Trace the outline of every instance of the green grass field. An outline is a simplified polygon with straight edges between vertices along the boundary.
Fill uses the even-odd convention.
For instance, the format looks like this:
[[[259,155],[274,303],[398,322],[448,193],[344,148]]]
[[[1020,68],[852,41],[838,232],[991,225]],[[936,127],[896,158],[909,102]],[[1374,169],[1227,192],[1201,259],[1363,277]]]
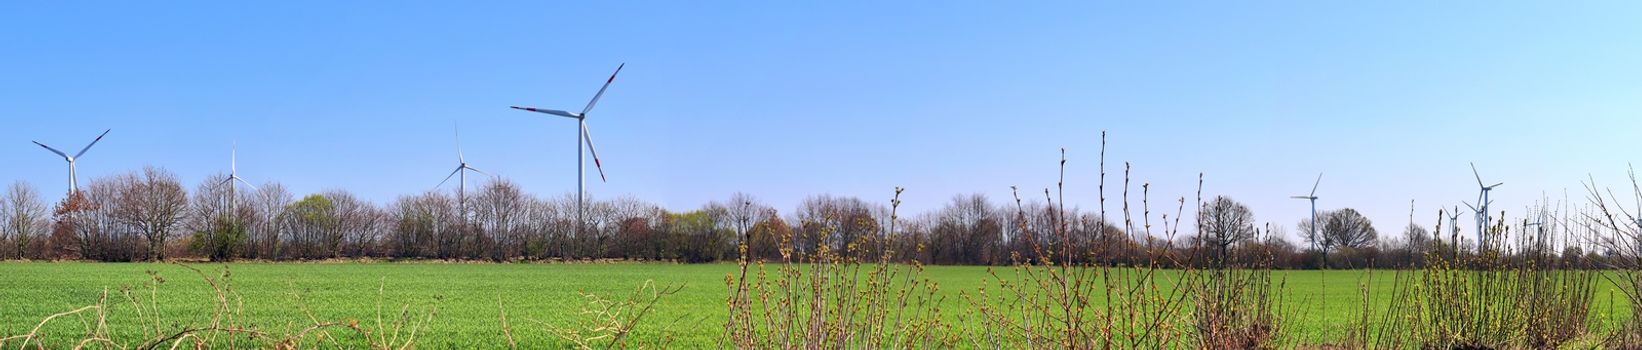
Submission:
[[[682,292],[664,299],[636,336],[653,338],[660,327],[669,326],[678,347],[715,347],[725,320],[726,275],[736,269],[733,264],[454,264],[432,263],[238,263],[228,265],[235,295],[243,302],[242,317],[259,328],[285,333],[313,324],[304,308],[320,321],[356,321],[373,326],[379,305],[389,319],[408,303],[415,314],[436,304],[439,311],[425,334],[416,342],[420,348],[494,348],[507,346],[501,330],[498,297],[505,306],[516,337],[521,344],[564,345],[544,324],[566,325],[574,319],[585,301],[578,291],[620,297],[649,280],[661,285],[686,285]],[[108,321],[117,338],[142,339],[132,305],[118,294],[122,287],[139,287],[150,278],[146,271],[156,271],[166,281],[158,289],[159,308],[166,324],[206,324],[214,297],[202,279],[193,272],[173,264],[0,262],[0,335],[25,334],[46,316],[92,304],[106,287],[110,294]],[[1371,284],[1366,271],[1303,271],[1275,273],[1282,283],[1284,317],[1291,334],[1310,339],[1331,339],[1340,335],[1361,306],[1359,283],[1369,283],[1372,304],[1385,305],[1394,271],[1375,271]],[[949,317],[965,313],[966,303],[956,293],[974,289],[987,281],[987,267],[929,267],[925,276],[939,283],[942,293],[948,294],[942,312]],[[57,320],[47,327],[48,341],[59,342],[78,338],[87,318],[70,317]],[[1621,310],[1625,305],[1612,305],[1611,286],[1602,280],[1593,313],[1599,322],[1607,322],[1610,308]],[[192,264],[216,278],[223,268],[220,264]],[[346,333],[332,333],[345,340]]]

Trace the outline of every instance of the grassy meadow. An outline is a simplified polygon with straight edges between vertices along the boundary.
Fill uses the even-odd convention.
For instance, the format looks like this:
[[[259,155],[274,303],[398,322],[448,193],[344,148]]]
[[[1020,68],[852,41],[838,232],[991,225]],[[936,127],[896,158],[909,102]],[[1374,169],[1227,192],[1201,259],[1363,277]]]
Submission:
[[[591,263],[587,264],[334,263],[228,263],[232,301],[243,323],[278,333],[294,333],[317,322],[358,322],[371,327],[380,311],[386,325],[404,311],[414,316],[436,313],[414,342],[421,348],[505,348],[508,344],[500,322],[504,306],[515,343],[568,346],[552,329],[577,323],[587,302],[581,291],[615,299],[629,294],[649,280],[659,285],[684,285],[678,293],[664,297],[635,333],[635,339],[655,339],[664,331],[674,337],[673,347],[716,347],[725,323],[726,276],[736,270],[734,264]],[[47,316],[95,303],[105,289],[109,291],[107,321],[114,339],[145,339],[132,302],[118,295],[128,287],[146,301],[151,270],[164,280],[154,293],[162,328],[208,323],[215,297],[211,287],[196,273],[175,264],[0,262],[0,334],[25,334]],[[1362,307],[1360,285],[1367,285],[1372,305],[1386,305],[1395,271],[1357,271],[1276,271],[1273,280],[1281,283],[1280,311],[1290,340],[1309,343],[1338,339]],[[957,293],[974,290],[991,279],[986,267],[931,266],[922,275],[940,284],[943,314],[954,322],[969,306]],[[58,318],[43,328],[48,347],[63,346],[61,342],[80,339],[87,322],[95,322],[88,314]],[[1610,309],[1623,310],[1623,297],[1610,297],[1611,286],[1604,280],[1598,289],[1593,315],[1598,326],[1611,323]],[[196,264],[208,276],[221,279],[222,264]],[[329,334],[344,344],[357,335],[330,330]],[[1007,276],[1009,267],[999,267],[1000,275]]]

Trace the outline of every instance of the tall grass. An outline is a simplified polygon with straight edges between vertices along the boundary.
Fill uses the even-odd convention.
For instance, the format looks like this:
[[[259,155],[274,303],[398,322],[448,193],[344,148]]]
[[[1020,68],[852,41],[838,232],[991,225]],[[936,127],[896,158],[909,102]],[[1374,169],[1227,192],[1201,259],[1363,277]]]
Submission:
[[[1578,256],[1569,258],[1558,255],[1558,248],[1573,247],[1584,238],[1566,230],[1569,217],[1541,211],[1538,216],[1555,219],[1511,237],[1510,228],[1504,220],[1488,222],[1477,251],[1428,252],[1429,263],[1424,269],[1396,272],[1393,290],[1387,310],[1371,310],[1364,292],[1364,308],[1347,343],[1357,348],[1396,349],[1413,347],[1456,349],[1550,349],[1585,340],[1592,333],[1591,310],[1600,273]]]
[[[671,346],[674,339],[664,327],[655,338],[636,339],[631,335],[642,325],[655,322],[648,318],[664,299],[684,289],[683,285],[658,286],[652,281],[647,281],[623,298],[613,299],[593,293],[580,293],[585,302],[577,314],[578,319],[568,325],[558,325],[537,320],[530,321],[551,331],[554,335],[578,349],[665,349]],[[510,348],[520,348],[506,314],[505,304],[501,305],[500,316],[502,330]],[[675,325],[680,321],[676,319],[663,327]],[[531,344],[525,344],[524,348],[532,348]]]
[[[951,346],[957,340],[941,315],[939,285],[921,276],[924,267],[918,263],[894,264],[890,262],[894,251],[888,247],[889,237],[894,234],[902,189],[897,188],[892,199],[889,227],[878,235],[862,235],[839,250],[829,244],[818,244],[812,249],[798,249],[794,242],[800,239],[821,241],[832,233],[824,228],[814,237],[799,237],[803,232],[793,231],[779,237],[781,260],[770,264],[748,258],[746,233],[739,248],[742,253],[737,272],[726,276],[728,317],[721,346],[752,349],[903,348],[938,348]],[[879,253],[874,260],[871,250]]]
[[[1594,208],[1590,213],[1582,217],[1583,228],[1591,232],[1596,246],[1609,258],[1602,260],[1602,266],[1613,271],[1602,275],[1628,300],[1627,318],[1607,340],[1607,345],[1616,348],[1642,348],[1642,188],[1633,169],[1628,173],[1632,191],[1630,200],[1635,204],[1629,209],[1625,208],[1622,199],[1611,189],[1599,187],[1593,179],[1585,185],[1588,200]]]
[[[1030,251],[1013,253],[1014,263],[1007,273],[992,272],[990,281],[976,290],[962,292],[971,309],[965,320],[972,346],[983,348],[1076,349],[1153,348],[1250,349],[1276,347],[1281,331],[1270,269],[1258,262],[1229,262],[1222,259],[1205,268],[1199,268],[1207,249],[1196,239],[1183,259],[1173,243],[1181,231],[1186,198],[1180,198],[1171,223],[1169,214],[1159,215],[1159,230],[1154,230],[1148,183],[1141,185],[1140,205],[1135,209],[1129,201],[1129,166],[1125,165],[1122,208],[1124,232],[1142,237],[1143,244],[1103,237],[1073,237],[1064,206],[1065,153],[1062,149],[1060,181],[1056,185],[1057,197],[1044,190],[1052,226],[1045,232],[1025,226],[1025,211],[1017,189],[1016,196],[1018,230],[1027,236]],[[1102,208],[1096,227],[1105,227],[1105,138],[1102,134],[1100,201]],[[1139,256],[1127,265],[1115,263],[1108,257],[1123,249]],[[1079,241],[1097,241],[1088,251],[1073,251]],[[1197,208],[1202,208],[1200,176]],[[1205,231],[1200,219],[1196,231]]]

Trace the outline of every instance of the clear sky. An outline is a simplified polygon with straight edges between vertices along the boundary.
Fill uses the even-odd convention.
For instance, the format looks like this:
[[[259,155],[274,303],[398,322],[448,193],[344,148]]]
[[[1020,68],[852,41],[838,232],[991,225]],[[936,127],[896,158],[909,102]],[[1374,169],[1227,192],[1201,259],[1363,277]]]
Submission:
[[[1494,207],[1517,213],[1543,196],[1585,204],[1582,179],[1618,186],[1642,143],[1642,2],[1379,1],[1355,4],[1336,2],[719,2],[377,2],[283,1],[267,4],[9,1],[0,8],[0,180],[24,180],[54,195],[66,188],[66,164],[28,141],[76,150],[107,127],[114,131],[79,162],[81,182],[151,164],[177,172],[189,186],[228,167],[229,145],[238,142],[240,175],[254,182],[279,181],[299,195],[341,187],[379,203],[430,189],[457,165],[452,125],[460,123],[466,157],[474,167],[513,179],[538,196],[558,196],[574,190],[575,122],[506,108],[519,104],[578,111],[619,63],[627,66],[588,121],[610,180],[588,184],[595,197],[630,195],[680,211],[746,191],[787,212],[810,194],[850,195],[887,203],[894,186],[906,186],[906,210],[937,209],[956,194],[980,192],[1003,204],[1017,184],[1035,201],[1055,180],[1058,147],[1068,148],[1068,202],[1094,208],[1099,134],[1110,131],[1109,198],[1118,198],[1123,160],[1133,162],[1135,183],[1151,182],[1154,205],[1193,196],[1198,172],[1206,173],[1205,195],[1225,194],[1251,205],[1258,220],[1290,227],[1308,215],[1305,201],[1293,200],[1323,171],[1319,208],[1357,207],[1393,236],[1408,222],[1409,200],[1414,199],[1421,225],[1434,223],[1437,209],[1476,198],[1476,183],[1466,162],[1475,162],[1488,182],[1502,182]]]

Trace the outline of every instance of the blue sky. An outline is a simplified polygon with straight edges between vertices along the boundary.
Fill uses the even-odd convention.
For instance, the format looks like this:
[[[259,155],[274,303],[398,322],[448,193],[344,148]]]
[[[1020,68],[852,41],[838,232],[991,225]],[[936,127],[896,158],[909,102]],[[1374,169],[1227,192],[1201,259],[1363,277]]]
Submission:
[[[1407,223],[1410,198],[1423,225],[1435,222],[1435,209],[1476,198],[1469,162],[1475,161],[1488,182],[1503,182],[1494,206],[1516,213],[1542,196],[1584,204],[1582,179],[1617,186],[1637,153],[1642,125],[1642,4],[1627,2],[1392,1],[1357,4],[1330,2],[828,2],[823,4],[776,2],[499,2],[469,3],[288,1],[275,3],[0,2],[0,121],[0,180],[24,180],[54,194],[66,186],[66,165],[29,140],[75,150],[107,127],[115,130],[79,163],[81,181],[151,165],[173,169],[189,186],[227,167],[229,144],[239,142],[240,175],[254,182],[279,181],[300,195],[340,187],[380,203],[433,188],[456,164],[452,125],[460,123],[467,159],[477,168],[514,179],[542,197],[568,193],[574,189],[574,122],[505,108],[518,104],[577,111],[620,62],[628,65],[588,121],[611,181],[588,184],[595,197],[630,195],[683,211],[743,190],[787,211],[808,194],[831,193],[887,202],[894,186],[904,186],[907,210],[935,210],[956,194],[980,192],[1003,204],[1016,184],[1034,199],[1055,182],[1058,148],[1068,147],[1068,202],[1095,208],[1099,134],[1110,132],[1108,198],[1118,198],[1123,161],[1133,163],[1135,183],[1151,182],[1154,205],[1193,196],[1198,172],[1206,173],[1205,195],[1225,194],[1249,204],[1259,220],[1290,227],[1307,215],[1305,202],[1286,198],[1306,191],[1317,173],[1324,172],[1320,208],[1359,208],[1391,235]]]

